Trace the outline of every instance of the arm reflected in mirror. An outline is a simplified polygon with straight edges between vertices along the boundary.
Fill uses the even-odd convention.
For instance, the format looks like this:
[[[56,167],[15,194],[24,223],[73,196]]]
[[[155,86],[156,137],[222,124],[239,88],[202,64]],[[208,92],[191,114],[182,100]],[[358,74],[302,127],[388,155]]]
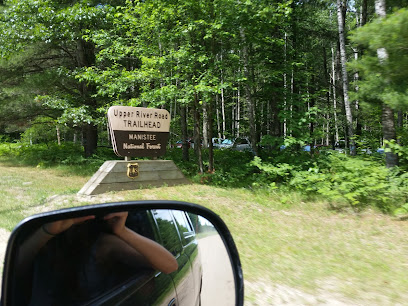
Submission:
[[[111,247],[111,252],[116,258],[126,260],[127,262],[131,262],[138,258],[140,260],[140,255],[155,269],[168,274],[173,272],[178,269],[177,261],[171,253],[162,246],[156,242],[136,233],[132,230],[125,226],[126,219],[128,215],[127,211],[109,214],[103,218],[111,228],[112,232],[124,242],[127,244],[120,248],[115,248],[113,244],[107,244],[108,247]]]

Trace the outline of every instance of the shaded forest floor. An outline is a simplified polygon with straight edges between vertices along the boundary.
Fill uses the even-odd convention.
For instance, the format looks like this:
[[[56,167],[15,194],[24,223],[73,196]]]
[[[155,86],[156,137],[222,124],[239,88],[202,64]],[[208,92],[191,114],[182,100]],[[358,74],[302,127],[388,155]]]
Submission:
[[[365,305],[374,304],[381,305],[404,304],[408,297],[406,291],[408,284],[408,223],[370,210],[359,212],[330,210],[328,203],[304,201],[299,193],[252,191],[240,188],[223,188],[195,184],[187,186],[166,187],[104,194],[96,197],[78,197],[76,193],[90,177],[70,174],[60,169],[45,169],[38,167],[14,166],[0,162],[0,227],[5,233],[2,237],[7,238],[5,230],[10,231],[24,217],[43,211],[92,203],[129,200],[154,200],[158,199],[190,201],[210,208],[222,217],[232,232],[240,254],[246,283],[245,294],[248,305],[266,305],[272,303],[303,304],[330,304],[337,303]]]

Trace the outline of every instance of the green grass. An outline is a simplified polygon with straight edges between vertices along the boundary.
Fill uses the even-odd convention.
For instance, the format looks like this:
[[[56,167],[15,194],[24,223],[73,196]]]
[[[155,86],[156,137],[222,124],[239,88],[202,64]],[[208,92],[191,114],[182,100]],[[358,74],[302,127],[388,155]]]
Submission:
[[[13,166],[1,163],[0,168],[1,177],[0,184],[0,227],[10,230],[23,218],[27,216],[32,209],[41,209],[47,206],[47,199],[52,196],[58,194],[75,194],[82,185],[87,181],[87,177],[73,176],[67,176],[64,172],[53,169],[43,169],[36,167]]]
[[[69,174],[63,169],[45,169],[33,167],[14,167],[9,164],[0,163],[0,227],[10,230],[24,217],[36,212],[71,206],[110,201],[163,199],[188,201],[208,207],[221,216],[231,230],[241,256],[245,279],[251,283],[280,284],[296,288],[312,294],[322,290],[335,292],[354,301],[367,303],[382,304],[404,304],[407,297],[405,292],[408,284],[408,224],[371,210],[360,213],[329,211],[327,202],[319,201],[302,201],[303,197],[298,193],[257,191],[196,185],[155,188],[105,194],[97,197],[81,199],[76,196],[76,192],[83,186],[89,177]],[[247,290],[246,295],[248,302],[254,299],[252,290]],[[62,195],[51,200],[52,195]]]

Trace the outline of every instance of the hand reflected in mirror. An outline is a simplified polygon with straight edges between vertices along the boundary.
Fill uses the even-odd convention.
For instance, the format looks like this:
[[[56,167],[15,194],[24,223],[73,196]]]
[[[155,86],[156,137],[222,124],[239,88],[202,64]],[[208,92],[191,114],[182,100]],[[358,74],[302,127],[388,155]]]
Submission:
[[[41,227],[41,228],[45,234],[48,234],[49,238],[52,238],[52,236],[55,236],[65,231],[71,227],[73,225],[81,223],[91,219],[95,219],[95,216],[84,216],[86,217],[82,217],[67,219],[60,220],[45,224]]]

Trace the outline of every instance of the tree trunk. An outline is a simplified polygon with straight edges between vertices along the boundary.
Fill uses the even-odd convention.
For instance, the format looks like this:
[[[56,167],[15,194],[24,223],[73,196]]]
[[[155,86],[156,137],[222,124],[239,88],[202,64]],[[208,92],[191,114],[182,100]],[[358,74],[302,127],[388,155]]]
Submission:
[[[361,9],[361,26],[364,26],[367,22],[367,15],[368,9],[367,11],[368,4],[368,0],[362,0]]]
[[[208,127],[209,147],[208,145],[209,162],[208,171],[211,172],[215,171],[214,170],[214,159],[213,144],[212,140],[213,136],[213,115],[212,117],[213,109],[213,103],[211,99],[207,104],[208,110],[208,114],[210,114],[208,117]]]
[[[272,124],[271,131],[271,135],[275,137],[281,137],[281,122],[279,116],[279,109],[278,109],[276,93],[274,95],[274,100],[273,98],[270,104],[270,110],[272,118]]]
[[[221,90],[221,104],[222,122],[222,138],[225,139],[226,124],[225,107],[224,89],[222,87]]]
[[[383,139],[388,141],[395,140],[396,138],[395,123],[394,112],[392,108],[383,102],[382,113]],[[379,18],[383,18],[386,17],[386,5],[385,0],[375,0],[375,11]],[[392,152],[386,152],[386,163],[387,169],[398,165],[398,159],[397,155]],[[377,51],[377,56],[381,64],[388,60],[388,54],[386,48],[378,48]],[[387,143],[385,147],[388,147]]]
[[[189,145],[187,141],[188,136],[187,125],[186,107],[187,106],[184,105],[180,106],[180,118],[181,122],[182,142],[182,159],[185,161],[189,161]]]
[[[397,127],[400,131],[403,127],[403,120],[404,118],[403,113],[400,109],[397,114]],[[401,138],[399,138],[398,137],[397,142],[399,145],[403,145],[402,141],[401,143]]]
[[[97,138],[98,134],[97,127],[93,124],[85,124],[84,128],[83,129],[83,144],[85,152],[85,156],[87,157],[91,157],[95,152],[95,150],[97,146]]]
[[[203,108],[202,106],[203,112],[203,124],[202,128],[203,134],[203,146],[204,148],[208,148],[208,145],[210,141],[211,143],[211,139],[209,139],[208,131],[209,127],[208,118],[209,117],[208,114],[207,110],[208,108],[207,102],[203,102]]]
[[[197,163],[199,167],[199,172],[201,175],[204,171],[203,170],[203,165],[202,154],[201,145],[200,124],[200,119],[199,104],[198,97],[197,93],[194,93],[194,105],[193,109],[194,117],[194,148],[196,155],[197,159]]]
[[[336,83],[338,79],[338,69],[335,69],[339,66],[337,64],[339,61],[339,53],[337,49],[335,53],[333,46],[332,48],[332,92],[333,106],[334,112],[333,110],[334,120],[334,127],[335,129],[333,146],[337,143],[339,142],[339,131],[337,113],[337,88]]]
[[[57,141],[58,145],[61,145],[61,141],[60,130],[58,126],[59,125],[56,125],[56,129]]]
[[[261,136],[269,134],[268,133],[268,129],[270,121],[269,119],[268,121],[268,103],[264,102],[262,106],[262,120],[263,124],[260,125],[259,129],[261,132]]]
[[[93,44],[82,39],[77,40],[77,48],[76,52],[77,56],[77,63],[78,67],[87,67],[91,66],[95,64],[95,49]],[[84,131],[83,135],[84,139],[84,147],[85,157],[91,157],[94,153],[97,147],[98,137],[98,131],[96,125],[93,123],[84,123]],[[96,118],[96,114],[94,114],[96,108],[96,103],[95,98],[92,97],[93,88],[84,82],[79,84],[79,89],[84,104],[90,107],[91,113],[92,118]]]
[[[314,108],[314,107],[316,103],[315,94],[315,76],[312,72],[311,81],[309,85],[308,83],[309,90],[308,88],[309,94],[310,96],[308,106],[310,112],[310,108]],[[314,135],[315,128],[314,119],[310,118],[309,132],[310,138],[311,139],[310,146],[310,153],[313,154],[314,152],[314,146],[315,142]]]
[[[398,111],[398,125],[397,123],[398,128],[403,128],[403,113],[400,109],[400,111]]]
[[[287,111],[288,92],[287,87],[287,70],[288,72],[287,65],[287,34],[285,31],[284,40],[285,40],[284,47],[284,72],[283,76],[284,96],[284,100],[283,104],[284,112],[286,115]],[[286,137],[287,133],[287,116],[285,115],[283,121],[283,134],[284,138]]]
[[[218,104],[219,106],[218,98],[219,100],[218,96],[219,97],[217,93],[215,100],[216,108],[216,116],[217,128],[217,132],[218,138],[222,138],[221,130],[220,119],[220,114]]]
[[[328,89],[326,92],[326,96],[327,106],[329,110],[331,107],[331,100],[330,100],[332,88],[331,83],[330,77],[331,75],[330,69],[328,68],[327,51],[325,47],[323,47],[323,60],[324,76],[324,80]],[[329,140],[331,132],[330,125],[330,115],[328,112],[326,115],[326,133],[324,141],[322,138],[322,144],[329,145]]]
[[[233,104],[231,107],[231,129],[232,135],[235,135],[236,131],[235,130],[235,120],[236,108]]]
[[[394,111],[389,106],[384,103],[383,102],[382,116],[383,136],[384,140],[390,141],[396,139],[395,126],[394,115]],[[389,168],[393,167],[398,165],[398,156],[392,152],[386,152],[385,155],[386,163],[386,167]],[[387,143],[386,145],[386,149],[388,147]]]
[[[248,108],[248,114],[250,133],[250,140],[252,148],[254,155],[258,156],[257,139],[256,129],[255,110],[255,103],[252,97],[251,88],[249,81],[251,78],[249,67],[249,57],[246,37],[245,30],[241,27],[240,32],[242,47],[243,66],[244,74],[246,78],[246,82],[245,80],[244,85],[245,97],[247,102]]]
[[[356,117],[356,135],[362,136],[362,129],[361,106],[358,100],[355,101]],[[367,21],[367,0],[363,0],[361,4],[360,11],[360,16],[359,20],[357,17],[357,22],[356,26],[361,27],[365,25]],[[357,60],[362,51],[359,47],[355,47],[354,49],[353,47],[354,55],[354,59]],[[359,72],[355,70],[354,77],[354,82],[357,82],[359,79]],[[358,92],[359,88],[357,84],[355,87],[355,91]],[[356,6],[356,11],[358,11],[358,9]]]
[[[95,152],[97,147],[98,137],[98,133],[97,126],[93,124],[86,124],[84,128],[86,132],[83,134],[84,140],[83,142],[84,146],[85,157],[91,157]]]
[[[240,127],[241,109],[240,103],[241,97],[240,90],[240,86],[238,86],[237,93],[237,100],[236,105],[237,109],[236,124],[236,137],[240,137]]]
[[[340,55],[342,72],[342,76],[343,94],[347,125],[347,131],[349,142],[350,155],[356,155],[356,150],[354,138],[353,119],[350,104],[348,92],[348,77],[346,67],[347,59],[345,43],[345,34],[344,32],[345,18],[347,7],[347,0],[337,0],[337,10],[338,24],[338,28],[340,47]]]

